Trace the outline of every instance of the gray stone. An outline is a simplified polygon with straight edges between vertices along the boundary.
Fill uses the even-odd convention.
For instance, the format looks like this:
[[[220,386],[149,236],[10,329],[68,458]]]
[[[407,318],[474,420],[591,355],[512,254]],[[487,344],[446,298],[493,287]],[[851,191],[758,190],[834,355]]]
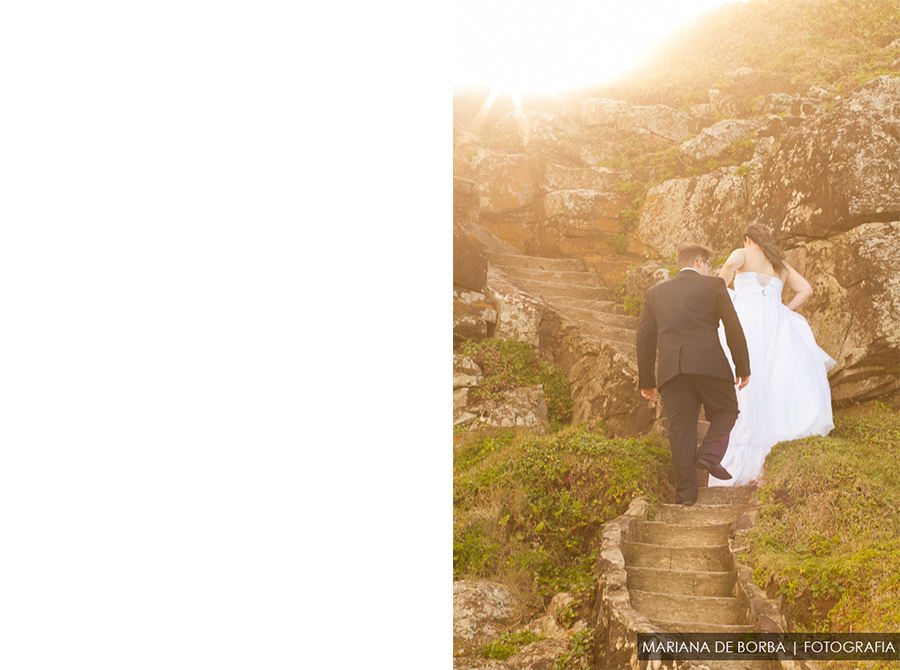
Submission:
[[[742,233],[746,225],[747,183],[745,177],[736,174],[737,168],[729,166],[698,177],[669,180],[649,190],[635,235],[640,241],[664,257],[676,253],[677,249],[687,244],[696,243],[710,247],[716,256],[725,255],[740,245]]]
[[[709,160],[725,158],[727,153],[734,142],[748,137],[761,128],[762,124],[758,121],[729,119],[718,122],[712,126],[704,129],[695,137],[681,145],[679,149],[679,156],[686,161],[698,165],[705,165]]]
[[[664,105],[658,105],[630,107],[617,117],[617,126],[619,130],[633,132],[644,130],[667,140],[675,142],[683,141],[698,131],[698,120],[693,116]]]
[[[710,104],[716,116],[732,117],[731,118],[746,116],[747,111],[746,106],[734,96],[728,93],[715,89],[710,89],[708,92]]]
[[[883,223],[867,223],[825,240],[798,241],[796,246],[786,252],[785,258],[813,286],[813,296],[797,312],[807,318],[819,345],[837,362],[829,374],[833,401],[841,405],[873,399],[899,388],[898,365],[900,353],[900,274],[896,269],[896,260],[900,255],[900,221]]]
[[[626,102],[618,100],[600,99],[593,98],[584,100],[581,107],[581,118],[582,124],[586,126],[609,125],[615,124],[629,106]]]
[[[851,98],[830,112],[818,115],[783,137],[779,146],[765,162],[759,183],[750,200],[749,220],[776,228],[777,237],[789,243],[804,238],[824,238],[867,222],[897,220],[900,212],[900,77],[884,76],[870,82]]]
[[[469,581],[461,580],[453,582],[453,630],[454,642],[490,641],[509,628],[516,610],[516,600],[511,591],[502,584],[485,581]]]

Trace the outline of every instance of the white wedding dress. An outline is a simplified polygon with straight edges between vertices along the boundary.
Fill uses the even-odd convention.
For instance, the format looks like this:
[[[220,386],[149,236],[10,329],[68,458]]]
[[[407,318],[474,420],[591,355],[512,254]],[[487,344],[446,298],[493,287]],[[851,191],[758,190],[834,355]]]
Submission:
[[[827,374],[836,362],[818,346],[806,319],[782,303],[783,282],[777,278],[753,272],[739,272],[734,277],[735,291],[728,289],[746,337],[750,363],[750,380],[745,388],[737,392],[739,415],[730,435],[729,443],[721,464],[732,476],[732,480],[720,480],[710,476],[708,486],[743,486],[760,478],[765,458],[777,442],[815,435],[826,435],[834,428],[831,404],[831,394]],[[719,334],[723,349],[734,369],[723,328],[720,323]]]

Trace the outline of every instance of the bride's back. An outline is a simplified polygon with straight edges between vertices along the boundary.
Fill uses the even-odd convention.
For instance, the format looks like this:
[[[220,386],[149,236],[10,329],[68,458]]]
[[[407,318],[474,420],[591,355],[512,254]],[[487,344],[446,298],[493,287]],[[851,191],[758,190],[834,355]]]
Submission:
[[[749,272],[753,272],[784,279],[776,273],[772,264],[766,257],[763,251],[757,248],[743,248],[744,256],[744,262],[736,273]]]

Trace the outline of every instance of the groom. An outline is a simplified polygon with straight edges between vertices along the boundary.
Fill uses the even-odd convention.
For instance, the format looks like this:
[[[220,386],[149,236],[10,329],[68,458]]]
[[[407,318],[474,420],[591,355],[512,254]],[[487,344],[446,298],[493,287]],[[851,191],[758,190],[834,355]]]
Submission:
[[[675,504],[694,505],[698,494],[698,467],[719,479],[731,479],[731,475],[720,465],[727,448],[729,435],[738,415],[735,385],[740,389],[747,385],[750,376],[748,350],[741,325],[723,281],[709,275],[711,250],[698,245],[690,245],[678,251],[677,261],[680,272],[673,278],[648,290],[637,335],[637,353],[641,394],[653,402],[660,393],[669,423],[669,441],[677,482]],[[732,371],[719,340],[718,326],[721,319],[737,376],[732,382]],[[710,427],[702,443],[697,449],[699,413],[702,404]],[[657,347],[659,351],[659,372],[656,380],[655,369]]]

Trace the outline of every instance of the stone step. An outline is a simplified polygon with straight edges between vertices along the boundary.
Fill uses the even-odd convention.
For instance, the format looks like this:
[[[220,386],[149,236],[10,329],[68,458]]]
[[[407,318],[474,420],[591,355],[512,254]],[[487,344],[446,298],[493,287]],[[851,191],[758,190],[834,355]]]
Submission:
[[[595,336],[599,339],[614,341],[627,345],[632,349],[636,349],[636,333],[634,330],[612,326],[608,326],[598,321],[594,322],[587,322],[580,320],[576,322],[579,326],[584,334]]]
[[[512,278],[524,281],[561,282],[587,286],[601,286],[602,278],[599,274],[581,271],[560,271],[533,269],[498,265],[497,268]]]
[[[708,597],[646,592],[637,590],[629,590],[632,607],[649,618],[653,617],[668,620],[687,620],[697,623],[702,623],[733,625],[747,625],[746,612],[736,597]]]
[[[728,533],[730,524],[725,523],[701,525],[683,525],[660,522],[638,521],[636,526],[637,532],[637,539],[642,543],[670,546],[716,546],[727,544]]]
[[[500,267],[510,267],[541,270],[587,272],[587,266],[584,260],[579,258],[568,258],[564,259],[544,258],[524,255],[488,254],[488,260],[494,265]]]
[[[554,297],[568,297],[609,302],[614,301],[614,289],[605,286],[576,284],[556,281],[545,281],[533,279],[523,279],[517,276],[516,280],[530,291],[539,295],[552,302]]]
[[[583,323],[589,323],[600,320],[604,325],[632,331],[632,339],[636,338],[636,332],[640,321],[639,317],[627,316],[623,314],[612,314],[555,303],[559,311],[574,319]]]
[[[624,306],[613,301],[590,300],[574,297],[567,295],[553,295],[553,304],[559,307],[570,307],[587,310],[597,313],[624,315]]]
[[[622,550],[625,561],[626,571],[631,567],[646,567],[671,570],[726,572],[734,569],[733,560],[727,545],[691,547],[678,547],[636,542],[622,542]]]
[[[752,628],[747,624],[732,625],[708,623],[699,623],[676,620],[669,620],[647,617],[652,624],[668,632],[677,633],[741,633],[752,632]],[[710,665],[711,662],[705,662],[704,665]]]
[[[743,509],[739,506],[711,504],[699,504],[689,507],[674,504],[670,505],[661,505],[652,520],[668,523],[688,525],[703,525],[711,523],[732,523],[743,513]]]
[[[699,489],[698,504],[703,505],[719,504],[728,505],[744,505],[749,503],[755,490],[755,486],[741,486],[737,487],[719,486],[714,487],[703,487]]]
[[[721,597],[734,597],[735,591],[736,578],[733,572],[716,572],[681,570],[669,570],[645,567],[627,567],[627,588],[659,593]]]

